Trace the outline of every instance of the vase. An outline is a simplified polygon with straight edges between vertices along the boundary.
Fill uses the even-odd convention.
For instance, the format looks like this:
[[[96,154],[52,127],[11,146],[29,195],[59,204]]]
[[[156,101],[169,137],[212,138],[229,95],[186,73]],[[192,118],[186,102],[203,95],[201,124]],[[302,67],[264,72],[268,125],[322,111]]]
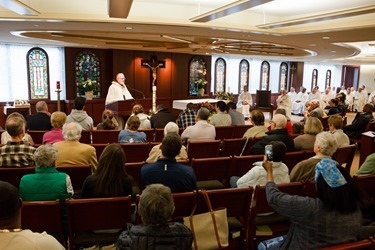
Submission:
[[[87,100],[92,100],[93,98],[93,91],[89,91],[85,92],[86,101]]]
[[[199,90],[198,88],[198,95],[200,96],[204,96],[205,90],[204,88],[200,88]]]

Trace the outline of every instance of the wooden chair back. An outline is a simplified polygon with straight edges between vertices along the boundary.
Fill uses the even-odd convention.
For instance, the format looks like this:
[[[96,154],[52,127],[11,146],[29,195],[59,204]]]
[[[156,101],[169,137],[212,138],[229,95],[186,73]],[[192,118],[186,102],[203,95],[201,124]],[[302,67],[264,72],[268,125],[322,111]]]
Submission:
[[[375,203],[375,174],[367,174],[369,175],[355,176],[353,177],[353,181],[356,182],[356,183],[361,191],[365,196],[367,198],[373,199]]]
[[[35,173],[35,167],[7,167],[3,166],[1,167],[0,168],[0,179],[1,181],[5,181],[10,183],[16,187],[19,188],[20,181],[23,176],[27,174],[31,174]]]
[[[149,144],[147,143],[123,143],[121,144],[120,144],[124,151],[126,157],[126,161],[127,163],[134,162],[140,162],[144,161],[148,158],[149,152]]]
[[[247,144],[246,142],[246,146],[243,151],[242,156],[252,155],[250,151],[251,147],[257,143],[258,141],[262,140],[263,137],[256,137],[252,138],[249,138]]]
[[[98,160],[99,160],[101,155],[104,150],[104,148],[109,144],[103,144],[105,143],[99,144],[94,143],[90,145],[93,146],[96,150],[96,155]]]
[[[92,143],[95,144],[101,144],[114,143],[118,143],[118,136],[120,132],[120,130],[93,130],[92,133]]]
[[[177,221],[182,221],[182,218],[185,217],[190,216],[196,204],[197,200],[197,192],[195,191],[193,192],[173,193],[172,194],[174,200],[175,208],[175,209],[171,218],[172,220]]]
[[[190,160],[194,158],[196,159],[201,158],[208,158],[217,157],[219,156],[220,146],[220,140],[201,140],[197,141],[189,141],[187,149],[188,151],[188,157]]]
[[[246,141],[246,138],[234,138],[232,139],[224,139],[222,140],[221,149],[220,155],[224,157],[229,156],[235,156],[233,155],[239,156],[241,153]]]
[[[220,140],[232,138],[234,129],[234,126],[216,126],[215,128],[216,134],[215,140]]]
[[[87,177],[92,174],[92,169],[91,165],[70,165],[68,166],[60,166],[56,168],[59,172],[63,172],[69,175],[72,183],[73,188],[75,192],[75,193],[79,193],[82,188],[84,182]]]
[[[147,142],[153,142],[154,140],[154,129],[141,129],[137,130],[140,132],[144,132],[146,134]]]
[[[35,201],[29,202],[23,201],[23,205],[21,211],[21,227],[24,229],[29,229],[34,232],[38,232],[41,233],[45,231],[50,234],[55,235],[59,242],[64,246],[66,246],[66,241],[64,236],[62,224],[61,209],[60,203],[57,199],[56,201]]]
[[[289,172],[290,173],[294,166],[301,161],[306,159],[309,157],[306,157],[306,152],[304,151],[297,151],[293,152],[287,152],[283,158],[282,162],[288,166]]]
[[[336,161],[341,165],[343,166],[345,163],[345,167],[348,171],[350,173],[351,166],[354,158],[357,147],[357,145],[356,143],[348,146],[337,148],[336,152],[333,154],[332,159]]]
[[[47,129],[47,131],[45,130],[28,130],[28,132],[27,132],[32,138],[35,144],[43,144],[43,137],[44,133],[49,132]]]
[[[125,165],[125,169],[128,175],[129,175],[132,177],[132,181],[133,193],[138,194],[142,193],[141,192],[141,170],[142,166],[146,164],[145,161],[141,161],[143,162],[136,162],[126,163]]]
[[[301,195],[313,198],[317,198],[317,194],[316,185],[314,180],[309,180],[304,183],[304,187],[303,187]]]
[[[68,220],[68,238],[71,249],[78,249],[83,246],[84,247],[100,244],[110,245],[116,242],[120,232],[112,233],[107,232],[105,233],[94,233],[93,231],[98,230],[119,229],[126,228],[127,223],[131,222],[132,207],[131,206],[131,196],[126,197],[83,199],[66,200]]]
[[[79,141],[82,143],[89,144],[93,143],[92,142],[91,133],[91,131],[86,130],[82,130],[81,135],[81,137]]]
[[[247,156],[234,156],[232,162],[230,173],[230,176],[238,176],[240,177],[247,173],[253,166],[253,163],[260,161],[263,161],[264,156],[262,155],[251,155]]]
[[[155,131],[154,138],[154,142],[162,142],[162,141],[164,137],[164,129],[160,128],[156,128]]]
[[[232,138],[242,138],[245,133],[249,128],[253,127],[253,125],[236,125],[234,128],[233,134]]]

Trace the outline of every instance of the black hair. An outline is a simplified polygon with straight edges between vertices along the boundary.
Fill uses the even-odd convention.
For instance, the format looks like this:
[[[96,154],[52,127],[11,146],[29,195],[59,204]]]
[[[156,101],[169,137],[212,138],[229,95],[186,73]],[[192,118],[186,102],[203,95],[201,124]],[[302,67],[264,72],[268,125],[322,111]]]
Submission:
[[[276,162],[281,162],[283,159],[287,151],[287,148],[285,144],[281,141],[272,141],[267,145],[272,145],[273,157],[273,161]]]
[[[216,105],[217,105],[217,106],[221,112],[227,111],[228,108],[225,102],[223,101],[218,101]]]
[[[228,109],[236,110],[237,108],[236,104],[233,102],[229,102],[227,105]]]
[[[83,108],[85,105],[86,99],[83,97],[77,97],[74,102],[75,109],[79,110],[83,110]]]

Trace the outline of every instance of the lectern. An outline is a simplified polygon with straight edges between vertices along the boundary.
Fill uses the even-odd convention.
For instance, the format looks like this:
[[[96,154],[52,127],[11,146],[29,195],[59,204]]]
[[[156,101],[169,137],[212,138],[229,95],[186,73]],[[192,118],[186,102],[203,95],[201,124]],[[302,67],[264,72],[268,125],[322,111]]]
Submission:
[[[107,105],[106,108],[111,109],[114,113],[120,117],[126,117],[131,115],[132,113],[132,108],[135,104],[139,104],[142,105],[145,111],[150,109],[152,104],[152,102],[150,98],[144,98],[146,99],[132,100],[117,101],[113,103]]]

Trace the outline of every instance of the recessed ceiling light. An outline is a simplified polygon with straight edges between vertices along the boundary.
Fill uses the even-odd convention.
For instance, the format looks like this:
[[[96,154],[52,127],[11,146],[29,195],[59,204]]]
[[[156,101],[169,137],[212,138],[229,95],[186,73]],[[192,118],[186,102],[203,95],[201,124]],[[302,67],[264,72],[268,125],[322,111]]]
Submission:
[[[314,47],[317,45],[315,44],[309,44],[309,46]]]
[[[39,25],[37,24],[32,25],[35,27],[39,27]]]
[[[128,30],[132,30],[134,28],[130,26],[126,26],[125,29]]]
[[[327,40],[331,38],[329,36],[325,36],[321,38],[323,39]]]
[[[335,53],[337,52],[333,50],[332,52],[331,50],[331,53]]]

